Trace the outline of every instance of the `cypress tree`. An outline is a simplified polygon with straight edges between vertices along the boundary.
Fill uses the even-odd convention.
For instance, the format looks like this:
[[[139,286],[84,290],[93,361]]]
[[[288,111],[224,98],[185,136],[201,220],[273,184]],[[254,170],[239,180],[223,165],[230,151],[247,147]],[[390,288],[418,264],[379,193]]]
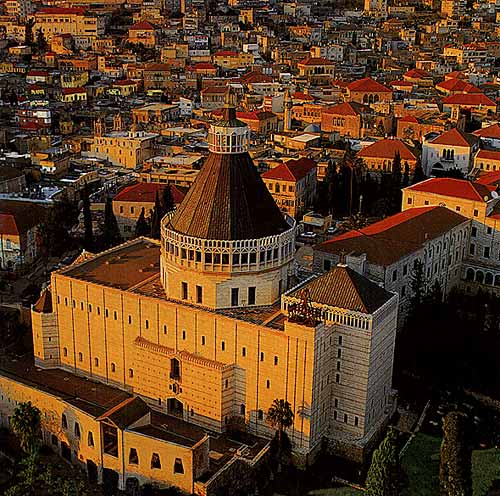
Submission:
[[[402,181],[402,188],[408,187],[410,182],[409,177],[409,165],[407,161],[405,161],[404,169],[404,173]]]
[[[119,228],[112,206],[112,201],[110,197],[106,198],[105,211],[103,231],[103,248],[108,249],[121,243],[122,239]]]
[[[140,214],[139,218],[137,220],[135,227],[135,237],[148,236],[150,233],[150,227],[145,217],[145,208],[143,207]]]
[[[90,207],[90,194],[88,184],[86,183],[83,189],[82,194],[83,209],[84,223],[84,239],[83,243],[85,249],[90,251],[94,249],[94,243],[93,228],[91,212]]]
[[[366,484],[366,493],[370,496],[397,496],[399,493],[399,489],[401,474],[397,445],[397,439],[395,430],[390,426],[385,438],[374,452],[371,464],[368,472]]]
[[[162,203],[163,211],[165,214],[170,212],[175,209],[175,204],[172,192],[171,185],[167,184],[162,193]]]
[[[472,452],[468,441],[467,422],[464,415],[455,411],[447,414],[443,421],[443,440],[441,446],[440,473],[440,484],[442,496],[472,496]]]
[[[412,184],[416,184],[426,179],[421,163],[418,161],[414,170],[413,178],[412,180]]]
[[[158,192],[156,192],[155,203],[154,208],[152,212],[151,219],[151,237],[155,239],[160,239],[161,225],[161,220],[163,216],[163,211],[161,203],[159,199]]]

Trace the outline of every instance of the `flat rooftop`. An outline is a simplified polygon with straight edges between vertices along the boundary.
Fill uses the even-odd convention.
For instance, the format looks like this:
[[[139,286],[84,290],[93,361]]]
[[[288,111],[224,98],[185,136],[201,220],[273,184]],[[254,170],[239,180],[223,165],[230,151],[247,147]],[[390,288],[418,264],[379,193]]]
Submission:
[[[78,376],[64,370],[58,369],[43,370],[35,366],[32,357],[12,358],[0,355],[0,375],[6,376],[22,383],[58,397],[70,403],[76,407],[94,416],[98,416],[132,396],[119,389]]]
[[[109,251],[101,253],[92,258],[59,271],[57,273],[70,277],[123,290],[127,290],[159,274],[160,243],[156,241],[144,238],[139,238]]]

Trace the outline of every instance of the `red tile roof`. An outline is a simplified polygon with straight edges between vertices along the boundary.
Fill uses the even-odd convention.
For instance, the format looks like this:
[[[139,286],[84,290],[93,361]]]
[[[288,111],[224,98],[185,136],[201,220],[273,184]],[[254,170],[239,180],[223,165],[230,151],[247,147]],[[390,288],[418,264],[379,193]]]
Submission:
[[[164,184],[140,182],[124,188],[113,198],[113,201],[142,202],[140,203],[154,203],[157,191],[160,196],[162,192],[165,189],[166,185]],[[178,189],[177,189],[175,185],[171,185],[171,190],[175,205],[176,204],[180,204],[184,198],[185,194]]]
[[[113,86],[123,86],[138,85],[138,82],[133,80],[127,79],[128,80],[123,80],[115,81],[113,84]]]
[[[420,69],[412,69],[408,71],[402,76],[408,78],[415,79],[430,78],[431,74],[424,70]]]
[[[333,62],[327,59],[320,57],[309,57],[307,58],[302,60],[298,62],[298,65],[308,66],[325,65],[331,65],[334,63]]]
[[[355,252],[360,254],[366,253],[368,262],[381,266],[388,266],[397,262],[402,258],[422,248],[427,241],[435,238],[466,221],[465,217],[445,207],[435,206],[428,206],[409,209],[394,215],[360,230],[348,232],[316,246],[315,250],[341,255]]]
[[[346,102],[327,108],[322,112],[326,114],[341,115],[350,116],[355,116],[360,114],[360,105],[353,102]]]
[[[363,158],[382,158],[393,159],[398,151],[402,160],[415,160],[417,158],[405,143],[397,139],[384,139],[367,146],[358,152],[357,156]]]
[[[46,77],[48,76],[48,72],[47,71],[39,70],[30,70],[27,74],[27,76],[41,76]]]
[[[212,63],[206,62],[199,62],[189,67],[189,69],[196,71],[199,70],[216,70],[217,68]]]
[[[473,134],[480,137],[489,138],[495,138],[500,139],[500,126],[499,122],[494,124],[475,131],[474,132]]]
[[[496,160],[500,161],[500,151],[488,150],[483,150],[480,150],[476,156],[476,158],[490,160]]]
[[[412,191],[419,191],[423,192],[475,201],[481,201],[481,202],[491,199],[491,191],[487,187],[480,183],[476,182],[474,183],[464,180],[448,178],[431,178],[411,186],[405,189]]]
[[[490,186],[496,187],[500,185],[500,171],[494,171],[485,174],[480,177],[480,178],[476,180],[476,184],[477,183],[484,185],[488,187],[492,187]]]
[[[447,79],[437,84],[436,83],[436,88],[440,90],[467,93],[481,93],[481,90],[477,87],[467,82],[460,79]]]
[[[219,57],[237,57],[238,55],[238,53],[233,51],[225,50],[221,51],[220,51],[214,54],[214,56]]]
[[[430,141],[433,144],[446,145],[451,146],[455,146],[470,147],[477,142],[478,138],[472,135],[468,135],[464,133],[456,128],[452,128]]]
[[[156,29],[154,25],[148,21],[144,20],[136,23],[129,28],[129,31],[137,30],[146,31],[153,31]]]
[[[392,93],[392,90],[379,83],[371,78],[367,77],[350,83],[346,86],[349,91],[379,93]]]
[[[62,90],[62,94],[67,95],[83,93],[86,93],[86,89],[82,87],[78,87],[80,88],[63,88]]]
[[[281,164],[262,175],[263,179],[270,179],[294,182],[296,182],[303,178],[312,170],[316,167],[316,163],[312,160],[307,158],[302,158],[298,160],[290,160]]]
[[[5,235],[17,235],[19,234],[15,220],[14,215],[8,214],[0,213],[0,234]]]
[[[45,8],[38,9],[35,14],[42,14],[65,15],[70,15],[74,14],[79,15],[84,15],[85,11],[83,8],[74,8],[52,7],[43,7]]]
[[[411,115],[407,114],[409,115],[404,116],[399,119],[399,123],[400,122],[419,123],[418,119],[415,116]]]
[[[313,101],[314,99],[315,98],[308,94],[303,92],[297,91],[291,95],[292,99],[299,100],[309,101]]]
[[[443,104],[455,105],[480,106],[487,106],[496,107],[496,103],[489,98],[485,95],[481,93],[473,93],[469,94],[456,94],[442,99]]]
[[[461,79],[465,79],[465,75],[460,71],[453,71],[444,75],[445,79],[457,79],[455,78]]]

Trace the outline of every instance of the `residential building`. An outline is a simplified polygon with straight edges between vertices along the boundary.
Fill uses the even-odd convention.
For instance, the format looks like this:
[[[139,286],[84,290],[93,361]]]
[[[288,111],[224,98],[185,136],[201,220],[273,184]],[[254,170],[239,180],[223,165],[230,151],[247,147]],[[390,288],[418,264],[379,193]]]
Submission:
[[[422,165],[424,172],[427,176],[440,174],[451,169],[457,169],[466,175],[472,168],[474,155],[479,150],[479,140],[476,136],[465,133],[456,128],[453,128],[439,135],[432,133],[423,138],[422,149]]]
[[[396,139],[382,139],[371,144],[363,148],[357,153],[357,157],[362,159],[367,169],[371,172],[376,172],[381,173],[388,172],[392,172],[392,166],[394,158],[398,152],[401,159],[402,168],[403,172],[407,163],[411,174],[417,164],[417,157],[411,149],[403,141]]]
[[[116,194],[112,201],[113,207],[113,211],[117,220],[121,235],[125,239],[129,239],[135,236],[135,226],[143,208],[146,219],[150,219],[155,204],[156,196],[161,200],[163,192],[167,185],[156,183],[139,182],[124,188]],[[173,200],[175,205],[179,205],[186,194],[174,185],[170,186]]]
[[[286,161],[266,172],[262,176],[263,180],[278,206],[285,212],[296,219],[300,218],[304,212],[313,206],[316,193],[316,165],[315,161],[307,158],[303,158],[298,160],[290,160]]]

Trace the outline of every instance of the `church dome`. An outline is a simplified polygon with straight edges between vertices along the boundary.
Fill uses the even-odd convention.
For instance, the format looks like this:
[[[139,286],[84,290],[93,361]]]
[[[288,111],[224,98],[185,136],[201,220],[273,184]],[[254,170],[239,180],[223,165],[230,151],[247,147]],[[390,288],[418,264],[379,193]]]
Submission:
[[[282,233],[290,228],[264,183],[248,152],[249,130],[245,124],[237,120],[234,107],[225,107],[223,114],[223,120],[211,126],[208,138],[210,153],[195,181],[185,198],[171,219],[167,227],[179,233],[203,239],[220,240],[240,240],[261,238]]]

